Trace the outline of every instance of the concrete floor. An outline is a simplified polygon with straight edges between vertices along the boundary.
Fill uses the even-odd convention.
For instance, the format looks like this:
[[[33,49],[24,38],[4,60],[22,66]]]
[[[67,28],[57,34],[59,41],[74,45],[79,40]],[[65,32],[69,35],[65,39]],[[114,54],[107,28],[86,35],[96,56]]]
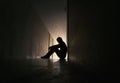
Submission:
[[[2,64],[1,66],[1,70],[0,77],[1,75],[0,83],[102,83],[108,81],[105,79],[111,79],[107,77],[107,76],[111,77],[108,75],[106,75],[101,72],[92,71],[84,68],[83,66],[78,66],[68,61],[64,60],[63,61],[50,59],[33,59],[35,60],[31,60],[15,61],[13,60],[9,61],[5,61],[3,66]]]

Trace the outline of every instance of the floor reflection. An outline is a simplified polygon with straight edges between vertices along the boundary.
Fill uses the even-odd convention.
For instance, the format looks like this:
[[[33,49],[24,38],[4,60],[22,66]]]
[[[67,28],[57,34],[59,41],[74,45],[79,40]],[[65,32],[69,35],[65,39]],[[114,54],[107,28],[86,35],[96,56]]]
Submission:
[[[0,78],[0,83],[32,83],[77,83],[75,82],[82,83],[98,83],[100,81],[102,83],[103,78],[101,77],[105,76],[98,72],[97,73],[93,70],[87,71],[89,70],[83,67],[84,66],[76,65],[74,64],[65,60],[61,60],[57,59],[56,60],[52,59],[31,59],[29,60],[24,60],[16,61],[12,60],[8,61],[4,61],[4,65],[3,63],[0,70],[0,74],[1,80]]]
[[[47,83],[64,83],[65,80],[62,80],[67,78],[65,78],[66,70],[68,73],[67,66],[67,62],[66,60],[62,60],[62,61],[58,59],[32,59],[28,59],[30,60],[16,61],[11,60],[7,62],[7,60],[4,65],[4,66],[1,70],[0,75],[2,78],[1,80],[0,78],[0,83],[7,83],[11,82],[20,83],[24,82],[31,83],[42,83],[40,82]]]
[[[52,78],[51,81],[53,83],[60,83],[58,82],[63,83],[65,83],[69,81],[68,77],[69,75],[69,70],[67,69],[68,67],[67,68],[67,63],[66,59],[62,60],[58,59],[49,59],[48,62],[47,67],[49,71]],[[67,77],[67,78],[66,79],[66,77]]]
[[[52,75],[57,76],[61,74],[62,72],[63,74],[63,70],[64,68],[66,63],[67,63],[66,59],[62,60],[56,59],[49,59],[48,62],[48,66],[47,66],[49,71],[53,72],[52,73]]]

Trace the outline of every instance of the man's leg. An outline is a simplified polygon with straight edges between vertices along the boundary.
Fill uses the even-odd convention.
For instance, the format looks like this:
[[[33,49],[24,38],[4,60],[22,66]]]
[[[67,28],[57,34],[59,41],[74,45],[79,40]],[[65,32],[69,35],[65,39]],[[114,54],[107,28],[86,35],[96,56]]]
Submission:
[[[51,48],[50,48],[48,52],[45,56],[44,56],[40,58],[48,58],[55,52],[57,48],[55,47]]]
[[[62,51],[61,51],[57,49],[55,51],[57,55],[60,59],[64,59],[65,57],[65,56]]]

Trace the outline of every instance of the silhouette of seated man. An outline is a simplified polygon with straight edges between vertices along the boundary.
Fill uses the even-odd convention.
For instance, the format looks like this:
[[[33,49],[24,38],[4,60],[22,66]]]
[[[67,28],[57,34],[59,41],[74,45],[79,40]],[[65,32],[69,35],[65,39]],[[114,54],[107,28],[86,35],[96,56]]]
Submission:
[[[64,42],[60,36],[59,38],[58,36],[57,41],[59,44],[55,45],[49,47],[49,49],[48,53],[44,56],[40,57],[44,59],[47,58],[48,58],[55,52],[60,59],[64,59],[66,57],[67,47],[65,43]]]

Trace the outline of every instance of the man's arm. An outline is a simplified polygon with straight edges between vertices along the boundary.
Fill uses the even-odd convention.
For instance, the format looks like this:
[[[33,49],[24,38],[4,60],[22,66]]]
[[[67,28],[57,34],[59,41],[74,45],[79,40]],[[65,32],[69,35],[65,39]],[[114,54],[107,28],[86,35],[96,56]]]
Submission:
[[[58,44],[56,45],[50,46],[49,49],[53,48],[56,47],[54,48],[59,48],[61,46]]]

